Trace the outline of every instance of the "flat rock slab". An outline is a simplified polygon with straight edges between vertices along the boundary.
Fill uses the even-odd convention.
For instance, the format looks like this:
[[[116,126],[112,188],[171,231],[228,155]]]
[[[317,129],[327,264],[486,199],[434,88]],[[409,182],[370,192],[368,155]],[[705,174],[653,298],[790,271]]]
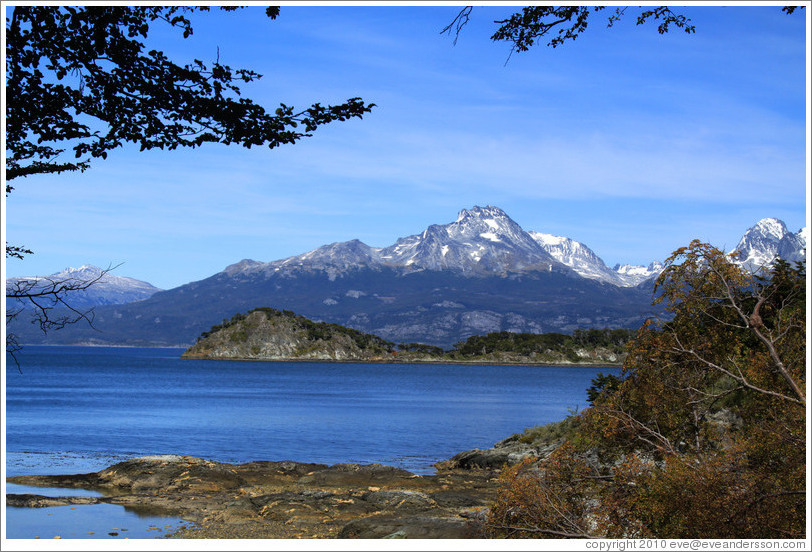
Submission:
[[[495,495],[497,470],[438,469],[437,475],[422,476],[394,467],[377,464],[337,464],[332,466],[285,461],[226,464],[182,455],[160,455],[136,458],[116,464],[96,473],[52,476],[11,476],[7,481],[24,485],[92,489],[102,492],[102,497],[45,497],[38,495],[6,495],[9,505],[35,507],[107,503],[145,508],[168,515],[178,516],[195,523],[195,527],[181,530],[172,536],[187,538],[463,538],[475,536],[484,511]]]
[[[394,539],[399,538],[414,539],[477,538],[476,527],[463,518],[419,516],[403,517],[384,516],[382,517],[370,517],[353,521],[346,525],[339,534],[339,538],[385,538]]]
[[[81,505],[98,504],[105,502],[105,497],[73,496],[68,496],[52,497],[33,494],[7,494],[6,506],[39,508],[61,506],[81,504]]]

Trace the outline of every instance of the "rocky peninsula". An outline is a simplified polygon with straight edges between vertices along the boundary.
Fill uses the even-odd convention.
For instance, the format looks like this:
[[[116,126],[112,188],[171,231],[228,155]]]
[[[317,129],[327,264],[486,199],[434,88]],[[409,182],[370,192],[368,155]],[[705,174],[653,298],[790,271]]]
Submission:
[[[137,512],[180,517],[194,524],[168,536],[177,538],[477,538],[498,485],[497,477],[503,465],[514,463],[528,455],[541,456],[547,451],[522,441],[521,436],[514,436],[495,445],[493,449],[467,451],[437,465],[435,475],[417,475],[399,468],[377,464],[344,464],[328,465],[287,461],[256,461],[243,464],[227,464],[183,455],[159,455],[134,458],[93,473],[70,475],[33,475],[10,477],[6,481],[22,485],[99,490],[103,496],[44,496],[33,494],[7,494],[7,505],[20,507],[77,506],[104,503],[120,505]]]

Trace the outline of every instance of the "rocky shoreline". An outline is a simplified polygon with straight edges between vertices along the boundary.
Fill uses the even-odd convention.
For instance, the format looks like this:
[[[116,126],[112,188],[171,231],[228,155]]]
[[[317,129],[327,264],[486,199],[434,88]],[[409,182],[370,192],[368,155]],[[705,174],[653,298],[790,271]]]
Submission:
[[[427,358],[403,357],[396,358],[378,357],[367,359],[350,359],[294,358],[286,358],[262,359],[247,357],[228,357],[228,361],[246,362],[313,363],[342,364],[376,364],[433,365],[489,366],[514,366],[547,367],[622,368],[622,362],[601,361],[597,362],[538,361],[529,359],[525,360],[476,359],[472,360],[462,360]],[[223,360],[204,356],[184,355],[180,358],[199,360]]]
[[[497,476],[504,464],[512,464],[529,455],[545,455],[550,452],[520,442],[516,435],[488,449],[463,452],[444,462],[437,463],[435,475],[417,475],[399,468],[377,464],[344,464],[328,465],[283,461],[258,461],[241,464],[226,464],[183,455],[162,455],[134,458],[93,473],[70,475],[33,475],[9,477],[7,482],[32,486],[78,488],[100,491],[103,497],[73,496],[49,497],[33,494],[7,494],[7,505],[31,508],[108,503],[153,514],[180,517],[195,524],[168,536],[174,538],[479,538],[481,526],[498,486]]]

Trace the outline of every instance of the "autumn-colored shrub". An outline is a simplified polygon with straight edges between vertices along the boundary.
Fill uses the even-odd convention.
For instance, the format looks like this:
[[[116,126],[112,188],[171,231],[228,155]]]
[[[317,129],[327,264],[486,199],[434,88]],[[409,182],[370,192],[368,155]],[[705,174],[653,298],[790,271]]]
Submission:
[[[615,468],[612,484],[604,486],[597,517],[605,536],[612,538],[803,538],[805,518],[804,504],[805,498],[802,490],[787,492],[787,488],[803,489],[803,479],[793,481],[779,472],[765,471],[762,466],[753,466],[752,461],[741,447],[732,447],[723,451],[700,456],[670,456],[662,463],[625,462]]]
[[[805,538],[806,450],[806,306],[805,267],[778,262],[766,277],[747,274],[718,249],[696,241],[670,257],[657,283],[658,301],[666,304],[673,317],[666,321],[651,321],[639,330],[629,346],[622,380],[595,394],[591,407],[579,414],[579,422],[568,442],[535,470],[527,465],[504,470],[502,491],[492,509],[489,524],[493,536],[571,536],[576,534],[620,538]],[[585,463],[587,452],[598,460]]]
[[[500,476],[500,488],[495,502],[490,510],[486,526],[486,536],[501,538],[543,538],[558,537],[585,538],[588,533],[589,482],[594,470],[578,455],[572,445],[564,444],[538,465],[533,459],[526,459],[514,466],[505,468]]]

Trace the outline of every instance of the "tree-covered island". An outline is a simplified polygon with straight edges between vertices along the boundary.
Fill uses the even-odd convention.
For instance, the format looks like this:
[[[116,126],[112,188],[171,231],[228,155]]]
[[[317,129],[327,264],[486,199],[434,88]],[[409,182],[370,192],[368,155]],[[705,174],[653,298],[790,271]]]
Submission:
[[[436,346],[418,343],[396,344],[374,335],[331,323],[313,321],[287,310],[262,307],[246,313],[239,313],[203,333],[194,345],[183,354],[183,358],[193,358],[283,361],[302,360],[321,361],[386,362],[447,362],[507,364],[620,364],[625,356],[625,347],[635,332],[625,329],[599,329],[575,330],[572,335],[557,333],[531,334],[504,331],[472,336],[448,350]]]

